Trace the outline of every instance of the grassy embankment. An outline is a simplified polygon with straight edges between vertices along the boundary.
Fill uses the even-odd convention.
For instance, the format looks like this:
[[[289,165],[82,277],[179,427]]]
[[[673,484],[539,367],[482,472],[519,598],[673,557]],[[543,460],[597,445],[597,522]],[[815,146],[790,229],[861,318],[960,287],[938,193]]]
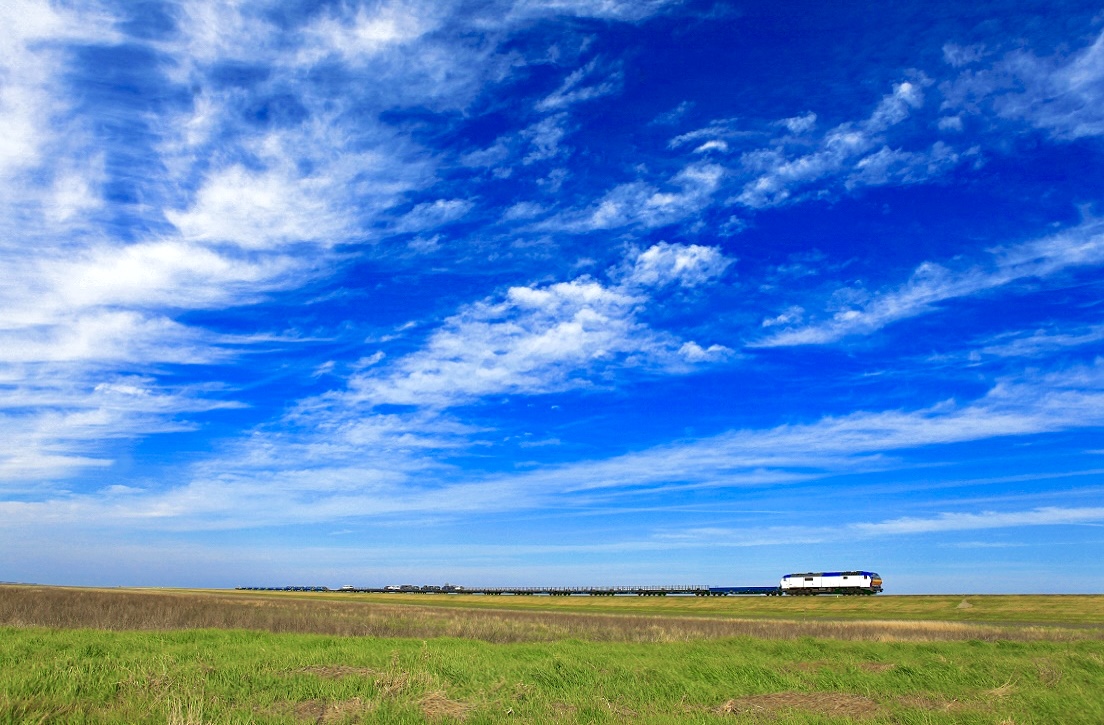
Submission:
[[[1104,723],[1104,635],[1094,619],[1103,598],[1077,598],[1068,617],[1051,628],[978,625],[969,623],[793,621],[671,616],[662,611],[670,600],[634,606],[618,600],[611,607],[637,606],[633,615],[588,613],[462,609],[457,599],[447,607],[414,605],[437,601],[432,596],[384,604],[310,597],[128,592],[0,587],[0,722],[504,722],[740,722],[821,723],[846,721],[921,723]],[[962,613],[985,607],[989,598],[972,598]],[[833,599],[813,599],[805,607],[831,606]],[[739,610],[750,600],[723,599]]]

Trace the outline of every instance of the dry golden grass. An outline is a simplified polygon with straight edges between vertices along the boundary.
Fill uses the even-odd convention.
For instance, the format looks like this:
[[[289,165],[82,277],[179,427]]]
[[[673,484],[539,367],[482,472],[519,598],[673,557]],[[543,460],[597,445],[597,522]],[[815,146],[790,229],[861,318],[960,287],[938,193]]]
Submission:
[[[738,597],[585,597],[358,594],[327,593],[315,594],[272,592],[265,595],[280,598],[303,597],[366,601],[388,604],[399,602],[468,609],[507,609],[519,611],[540,611],[746,618],[860,620],[913,620],[973,623],[1104,627],[1104,595],[911,595],[789,597],[742,596]],[[239,592],[243,595],[255,595],[255,592]]]
[[[384,603],[351,597],[273,596],[262,593],[83,589],[28,586],[0,586],[0,626],[141,630],[232,629],[353,636],[429,638],[453,637],[503,643],[571,639],[618,642],[670,642],[747,636],[772,639],[811,637],[861,641],[1048,640],[1104,639],[1104,630],[1092,627],[1021,626],[939,621],[749,619],[655,614],[590,611],[555,611],[472,608],[433,605],[446,598],[404,598]]]

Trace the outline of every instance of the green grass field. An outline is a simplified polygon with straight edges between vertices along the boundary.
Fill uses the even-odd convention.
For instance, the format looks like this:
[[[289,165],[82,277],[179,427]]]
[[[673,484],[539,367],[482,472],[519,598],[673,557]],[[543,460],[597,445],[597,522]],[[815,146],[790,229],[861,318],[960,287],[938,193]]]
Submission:
[[[0,587],[0,722],[336,723],[341,722],[710,723],[1104,723],[1104,629],[1098,625],[1103,597],[967,597],[952,597],[818,598],[795,601],[739,598],[591,599],[408,596],[376,598],[227,592],[159,592]]]

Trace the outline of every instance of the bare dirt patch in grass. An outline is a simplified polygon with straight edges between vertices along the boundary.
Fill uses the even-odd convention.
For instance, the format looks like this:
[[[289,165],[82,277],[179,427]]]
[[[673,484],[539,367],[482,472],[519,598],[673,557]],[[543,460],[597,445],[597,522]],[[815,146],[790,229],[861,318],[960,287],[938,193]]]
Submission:
[[[745,696],[727,701],[719,709],[719,713],[749,716],[755,719],[773,718],[794,710],[804,711],[830,717],[848,717],[852,719],[871,719],[882,713],[882,709],[875,701],[863,696],[845,693],[814,692],[808,693],[787,691],[782,692]]]

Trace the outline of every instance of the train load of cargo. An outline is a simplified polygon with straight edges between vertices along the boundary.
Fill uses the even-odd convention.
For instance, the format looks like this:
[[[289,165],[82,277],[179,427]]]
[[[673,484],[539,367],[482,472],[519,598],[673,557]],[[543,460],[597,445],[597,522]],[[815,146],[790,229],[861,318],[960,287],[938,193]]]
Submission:
[[[355,593],[439,594],[528,595],[569,596],[576,595],[605,596],[629,595],[646,596],[687,595],[702,596],[757,595],[775,596],[790,595],[808,596],[822,594],[847,595],[872,595],[882,591],[882,579],[879,574],[867,571],[835,571],[786,574],[777,586],[735,586],[713,587],[702,585],[549,587],[466,587],[449,584],[441,586],[390,585],[379,588],[344,585],[335,591]],[[289,587],[237,587],[244,590],[291,591],[332,591],[325,587]]]

